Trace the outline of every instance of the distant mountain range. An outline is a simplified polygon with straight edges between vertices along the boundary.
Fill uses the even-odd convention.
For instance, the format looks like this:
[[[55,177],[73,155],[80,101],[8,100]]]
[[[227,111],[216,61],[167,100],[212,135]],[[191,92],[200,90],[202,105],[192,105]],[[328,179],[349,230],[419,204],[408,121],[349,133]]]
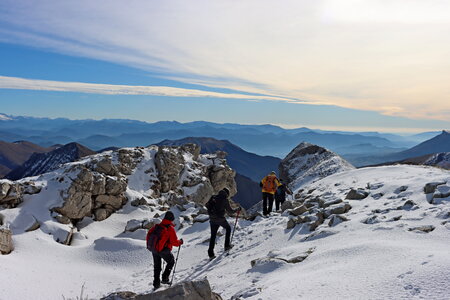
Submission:
[[[41,146],[31,143],[27,141],[19,141],[11,143],[6,142],[0,140],[0,178],[4,176],[12,170],[20,166],[27,160],[31,157],[33,153],[42,153],[47,152],[52,150],[52,148],[41,147]]]
[[[360,156],[381,155],[403,151],[439,133],[425,133],[418,135],[404,136],[374,132],[357,133],[353,132],[313,130],[308,128],[284,129],[280,127],[271,125],[246,125],[226,123],[222,124],[200,121],[185,123],[166,121],[151,123],[132,120],[116,119],[92,120],[72,120],[60,118],[56,119],[11,116],[0,113],[0,139],[9,142],[20,140],[26,140],[44,147],[48,147],[55,144],[66,144],[72,142],[77,142],[96,151],[109,147],[145,146],[156,143],[166,139],[176,140],[188,137],[210,137],[220,140],[227,140],[247,151],[260,155],[270,155],[283,158],[295,147],[302,142],[308,142],[325,147],[341,155]],[[349,160],[353,163],[350,156]]]
[[[13,180],[17,180],[26,177],[35,176],[55,170],[62,164],[75,161],[86,156],[96,154],[96,152],[85,147],[77,143],[70,143],[57,148],[49,152],[37,153],[32,154],[30,158],[20,166],[8,173],[5,178]]]

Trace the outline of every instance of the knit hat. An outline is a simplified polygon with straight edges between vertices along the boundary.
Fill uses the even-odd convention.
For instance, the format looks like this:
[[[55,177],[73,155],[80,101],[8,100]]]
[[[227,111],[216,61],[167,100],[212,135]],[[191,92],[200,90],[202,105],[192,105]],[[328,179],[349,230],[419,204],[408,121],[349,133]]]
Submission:
[[[167,211],[165,214],[164,219],[166,219],[170,221],[174,221],[175,217],[174,215],[171,211]]]
[[[226,192],[227,196],[231,195],[230,194],[230,193],[229,189],[225,187],[224,189],[223,187],[223,191]]]

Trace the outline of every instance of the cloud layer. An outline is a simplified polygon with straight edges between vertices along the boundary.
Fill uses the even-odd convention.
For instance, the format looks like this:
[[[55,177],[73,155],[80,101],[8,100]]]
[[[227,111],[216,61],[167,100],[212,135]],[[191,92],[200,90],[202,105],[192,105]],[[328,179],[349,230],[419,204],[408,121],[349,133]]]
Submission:
[[[71,55],[82,56],[124,64],[159,73],[165,77],[191,83],[263,94],[279,98],[304,99],[311,103],[335,105],[348,108],[371,110],[394,116],[446,120],[450,119],[450,19],[450,3],[445,0],[426,1],[412,0],[288,0],[281,2],[269,0],[223,1],[138,1],[126,2],[115,0],[103,2],[83,0],[77,1],[25,1],[3,0],[0,7],[0,41],[31,45]]]
[[[182,88],[162,86],[141,86],[119,85],[90,83],[76,82],[67,82],[44,80],[29,79],[13,77],[0,76],[0,89],[12,89],[35,90],[50,91],[71,92],[99,94],[118,95],[147,95],[177,97],[201,97],[220,98],[250,100],[260,100],[277,101],[297,103],[302,103],[299,101],[285,98],[259,95],[251,95],[232,93],[224,93]]]

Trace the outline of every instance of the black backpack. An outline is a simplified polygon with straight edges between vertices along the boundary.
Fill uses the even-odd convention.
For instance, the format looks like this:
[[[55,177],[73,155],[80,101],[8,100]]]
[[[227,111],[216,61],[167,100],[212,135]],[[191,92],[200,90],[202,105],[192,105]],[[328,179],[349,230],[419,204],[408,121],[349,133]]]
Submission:
[[[163,247],[161,247],[160,243],[159,243],[166,229],[163,225],[158,224],[154,226],[154,230],[149,230],[147,240],[147,249],[152,252],[159,252],[161,251]]]
[[[214,194],[205,205],[206,209],[207,208],[209,216],[210,215],[215,215],[217,214],[216,203],[217,205],[216,197]]]

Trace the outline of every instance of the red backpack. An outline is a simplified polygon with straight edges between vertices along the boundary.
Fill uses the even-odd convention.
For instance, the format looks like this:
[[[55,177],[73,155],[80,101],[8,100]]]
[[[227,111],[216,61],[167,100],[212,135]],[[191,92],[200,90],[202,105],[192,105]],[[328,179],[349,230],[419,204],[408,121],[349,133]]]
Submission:
[[[168,241],[169,236],[168,231],[168,226],[165,226],[160,224],[156,224],[148,231],[146,239],[147,243],[147,249],[152,252],[158,252],[162,251],[165,247]]]

